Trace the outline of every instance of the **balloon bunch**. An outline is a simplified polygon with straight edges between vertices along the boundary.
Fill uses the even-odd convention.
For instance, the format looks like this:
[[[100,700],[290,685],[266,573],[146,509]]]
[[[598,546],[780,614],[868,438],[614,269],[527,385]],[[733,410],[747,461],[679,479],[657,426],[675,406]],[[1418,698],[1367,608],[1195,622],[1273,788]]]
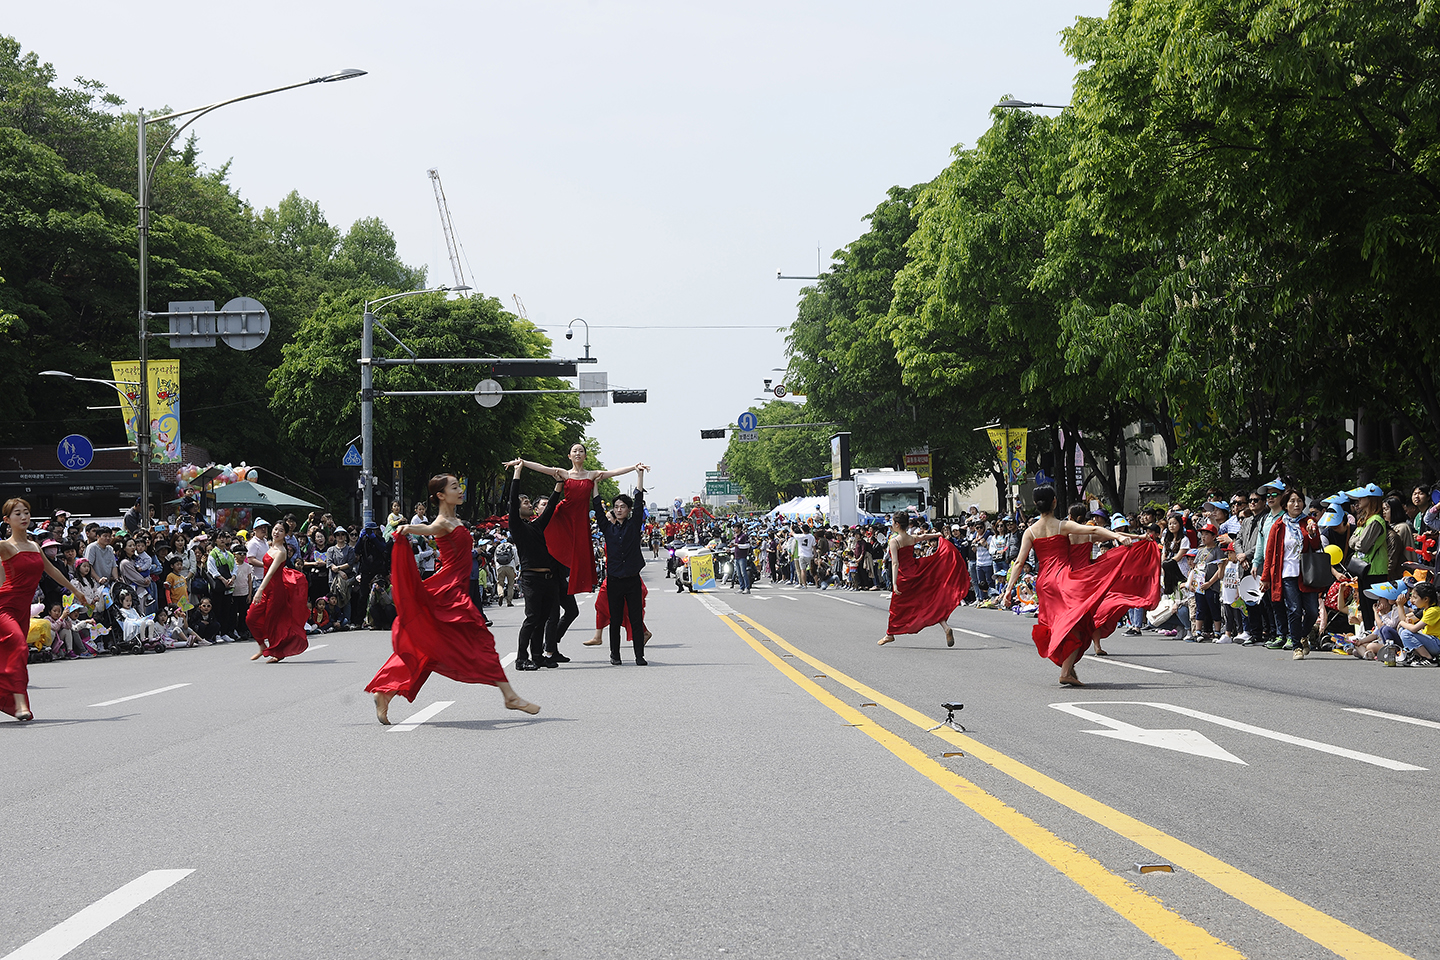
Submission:
[[[182,496],[193,491],[195,481],[207,470],[217,466],[221,472],[210,481],[210,488],[213,492],[224,486],[243,481],[258,481],[258,471],[242,462],[237,466],[227,464],[202,467],[188,463],[181,466],[177,473],[176,488],[177,496]],[[242,528],[249,529],[254,511],[248,507],[219,507],[216,512],[216,522],[220,527]]]

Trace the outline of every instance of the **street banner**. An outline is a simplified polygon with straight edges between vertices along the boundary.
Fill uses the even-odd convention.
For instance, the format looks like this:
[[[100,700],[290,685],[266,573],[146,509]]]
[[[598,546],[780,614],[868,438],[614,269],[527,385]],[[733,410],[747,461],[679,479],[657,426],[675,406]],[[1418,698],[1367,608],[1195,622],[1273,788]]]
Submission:
[[[927,478],[932,476],[932,466],[931,455],[927,445],[910,451],[904,454],[904,469],[915,471],[918,477]]]
[[[697,555],[690,558],[688,562],[691,584],[695,591],[712,591],[717,589],[714,571],[713,555]]]
[[[180,379],[178,358],[148,361],[150,427],[153,463],[181,463],[180,406]],[[122,416],[130,445],[137,442],[137,418],[140,405],[140,362],[136,361],[112,361],[112,374],[120,392]]]
[[[1006,483],[1013,484],[1023,482],[1026,474],[1026,460],[1027,428],[989,428],[987,432],[997,457],[1005,469]]]

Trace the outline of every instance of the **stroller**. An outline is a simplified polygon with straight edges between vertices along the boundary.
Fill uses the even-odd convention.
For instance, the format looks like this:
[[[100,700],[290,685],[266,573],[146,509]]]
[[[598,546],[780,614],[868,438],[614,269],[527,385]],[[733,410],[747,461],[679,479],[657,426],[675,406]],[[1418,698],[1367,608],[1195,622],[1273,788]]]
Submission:
[[[112,598],[114,602],[107,612],[113,624],[109,649],[114,654],[142,654],[147,652],[162,653],[168,649],[165,643],[165,628],[154,620],[153,616],[125,616],[120,612],[123,608],[122,595],[128,591],[136,604],[140,601],[134,592],[122,586],[116,589]]]

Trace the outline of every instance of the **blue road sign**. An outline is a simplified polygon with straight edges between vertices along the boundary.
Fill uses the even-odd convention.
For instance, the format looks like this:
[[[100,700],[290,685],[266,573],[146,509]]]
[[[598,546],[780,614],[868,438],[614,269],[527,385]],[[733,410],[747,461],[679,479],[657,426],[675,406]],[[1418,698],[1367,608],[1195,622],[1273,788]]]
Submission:
[[[61,465],[70,470],[80,470],[85,468],[94,460],[94,451],[91,442],[85,437],[81,435],[68,435],[57,445],[57,457]]]
[[[359,467],[363,465],[363,459],[361,454],[355,445],[351,444],[348,449],[342,460],[342,466],[348,466]]]
[[[753,412],[747,411],[737,417],[737,423],[738,429],[742,432],[752,432],[756,430],[759,421]]]

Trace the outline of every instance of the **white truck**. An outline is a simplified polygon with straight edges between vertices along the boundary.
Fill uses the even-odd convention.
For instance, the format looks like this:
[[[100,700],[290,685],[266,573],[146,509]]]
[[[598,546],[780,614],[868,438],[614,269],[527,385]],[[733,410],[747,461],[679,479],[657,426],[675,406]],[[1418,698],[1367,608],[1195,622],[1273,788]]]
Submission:
[[[922,513],[934,520],[935,510],[931,502],[931,482],[928,477],[922,478],[914,471],[889,468],[865,468],[852,471],[852,479],[847,481],[831,481],[829,485],[829,522],[842,526],[878,521],[888,522],[889,514],[899,511]]]

